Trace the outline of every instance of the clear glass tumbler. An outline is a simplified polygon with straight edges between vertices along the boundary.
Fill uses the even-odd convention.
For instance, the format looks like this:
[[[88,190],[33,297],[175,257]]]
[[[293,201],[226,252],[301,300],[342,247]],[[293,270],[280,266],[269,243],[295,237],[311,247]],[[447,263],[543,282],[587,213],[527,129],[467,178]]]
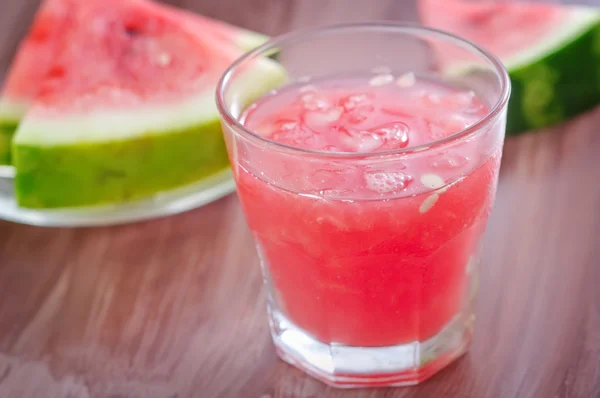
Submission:
[[[291,33],[275,39],[238,60],[224,74],[217,89],[217,100],[238,194],[261,260],[273,341],[281,358],[323,381],[338,387],[412,385],[424,380],[464,353],[472,336],[480,243],[493,202],[502,150],[510,82],[506,72],[497,58],[465,40],[436,30],[390,23],[370,23],[334,26]],[[423,145],[373,153],[328,152],[306,149],[272,141],[247,128],[241,119],[244,109],[266,91],[289,84],[351,73],[378,73],[382,71],[398,76],[414,75],[470,90],[487,105],[487,115],[466,129]],[[336,181],[351,181],[363,178],[398,181],[408,175],[422,188],[411,195],[392,189],[368,198],[355,190],[336,186]],[[274,81],[272,68],[254,74],[257,62],[280,68]]]

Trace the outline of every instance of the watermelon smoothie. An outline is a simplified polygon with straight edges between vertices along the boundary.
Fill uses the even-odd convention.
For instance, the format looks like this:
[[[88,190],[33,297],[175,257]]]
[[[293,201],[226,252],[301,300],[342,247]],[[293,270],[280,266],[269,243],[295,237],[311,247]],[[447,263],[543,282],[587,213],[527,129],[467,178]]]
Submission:
[[[499,150],[481,159],[476,146],[468,143],[431,161],[427,159],[407,165],[400,163],[354,169],[320,167],[295,180],[293,192],[282,189],[243,169],[238,175],[238,191],[248,222],[266,260],[280,304],[291,321],[321,341],[354,346],[388,346],[426,340],[436,334],[460,312],[468,276],[466,267],[471,256],[475,254],[491,205],[500,155]],[[474,94],[416,78],[412,73],[399,78],[400,86],[387,74],[366,78],[334,78],[308,85],[290,86],[263,98],[247,109],[241,120],[247,127],[275,141],[317,150],[371,153],[425,144],[466,128],[485,116],[489,110]],[[352,200],[345,199],[341,192],[354,194]],[[390,84],[369,85],[379,79]]]
[[[224,130],[241,204],[260,256],[267,290],[272,333],[280,357],[334,386],[391,385],[413,384],[423,380],[463,353],[471,335],[479,247],[493,202],[502,148],[505,103],[490,101],[489,92],[478,93],[468,85],[446,79],[424,70],[375,66],[369,69],[302,76],[258,99],[222,109]]]

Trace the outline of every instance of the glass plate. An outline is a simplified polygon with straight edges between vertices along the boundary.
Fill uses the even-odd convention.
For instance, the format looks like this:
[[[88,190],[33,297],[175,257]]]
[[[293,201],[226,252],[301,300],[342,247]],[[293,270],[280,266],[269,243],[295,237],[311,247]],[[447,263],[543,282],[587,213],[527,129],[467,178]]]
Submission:
[[[14,169],[9,166],[0,166],[0,219],[26,224],[41,226],[64,227],[102,226],[127,223],[176,214],[196,208],[209,203],[231,193],[235,190],[235,186],[230,169],[225,170],[213,176],[198,182],[172,190],[163,192],[150,197],[122,204],[66,209],[28,209],[19,207],[16,202],[13,190]]]

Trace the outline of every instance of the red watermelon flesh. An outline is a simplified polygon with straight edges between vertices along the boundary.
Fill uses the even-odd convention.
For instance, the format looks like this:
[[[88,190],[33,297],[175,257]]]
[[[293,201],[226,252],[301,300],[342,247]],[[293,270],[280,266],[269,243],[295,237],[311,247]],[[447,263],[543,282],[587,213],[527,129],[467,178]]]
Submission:
[[[422,23],[427,26],[433,27],[457,34],[474,42],[488,49],[501,58],[508,57],[520,52],[533,41],[545,39],[565,17],[565,12],[555,5],[535,2],[504,1],[442,0],[420,0],[418,4]]]
[[[67,38],[41,85],[28,118],[70,115],[102,110],[121,110],[134,109],[140,106],[159,106],[197,94],[200,89],[214,84],[225,69],[241,53],[230,47],[229,51],[222,51],[222,43],[206,35],[200,41],[191,33],[183,29],[170,17],[135,1],[126,2],[115,0],[111,7],[106,7],[106,3],[81,7],[75,15],[79,22],[64,33]],[[84,59],[85,67],[74,67]]]
[[[3,99],[20,103],[27,103],[34,97],[40,84],[53,60],[62,33],[66,31],[73,20],[72,10],[77,9],[79,1],[75,0],[46,0],[42,5],[37,13],[27,38],[23,41],[7,75],[3,88]]]

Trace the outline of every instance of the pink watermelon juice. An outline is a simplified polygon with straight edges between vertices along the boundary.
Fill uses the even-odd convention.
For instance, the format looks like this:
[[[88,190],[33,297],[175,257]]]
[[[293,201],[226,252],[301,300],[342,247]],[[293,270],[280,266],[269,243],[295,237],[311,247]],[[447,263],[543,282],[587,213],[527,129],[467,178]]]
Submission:
[[[283,156],[270,151],[238,148],[232,154],[239,196],[270,280],[275,310],[309,335],[324,343],[368,347],[393,346],[433,338],[467,306],[471,269],[492,204],[501,152],[501,140],[484,148],[481,138],[466,139],[457,144],[421,155],[423,147],[470,127],[489,113],[488,106],[472,92],[409,74],[382,74],[337,77],[290,85],[261,98],[246,109],[240,119],[245,127],[270,140],[306,151],[297,156]]]

